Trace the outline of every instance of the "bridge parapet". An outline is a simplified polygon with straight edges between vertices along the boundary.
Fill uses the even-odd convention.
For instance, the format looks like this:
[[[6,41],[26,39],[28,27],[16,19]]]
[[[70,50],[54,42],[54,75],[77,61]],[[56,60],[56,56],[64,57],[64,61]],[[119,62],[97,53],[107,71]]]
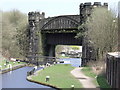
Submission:
[[[102,6],[101,2],[94,2],[93,4],[90,2],[84,2],[86,3],[82,3],[79,5],[85,8],[86,7],[92,6],[93,7],[95,6],[100,7],[98,6],[108,7],[108,3],[103,3],[103,4]]]
[[[72,29],[74,29],[72,28],[77,29],[80,21],[79,15],[66,15],[62,16],[59,16],[50,18],[46,18],[40,21],[40,25],[42,26],[40,26],[42,31],[47,31],[45,30],[51,31],[52,30],[56,30],[60,29],[61,30]]]

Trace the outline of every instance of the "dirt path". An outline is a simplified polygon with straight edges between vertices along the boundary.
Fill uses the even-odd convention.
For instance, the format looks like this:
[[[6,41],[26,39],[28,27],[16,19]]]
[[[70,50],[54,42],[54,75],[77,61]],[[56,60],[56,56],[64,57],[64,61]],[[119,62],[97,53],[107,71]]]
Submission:
[[[80,68],[78,67],[76,68],[75,69],[71,71],[71,74],[77,78],[75,79],[78,79],[80,81],[84,88],[96,88],[96,87],[92,82],[92,78],[88,77],[83,74],[81,70],[82,68],[81,66]]]

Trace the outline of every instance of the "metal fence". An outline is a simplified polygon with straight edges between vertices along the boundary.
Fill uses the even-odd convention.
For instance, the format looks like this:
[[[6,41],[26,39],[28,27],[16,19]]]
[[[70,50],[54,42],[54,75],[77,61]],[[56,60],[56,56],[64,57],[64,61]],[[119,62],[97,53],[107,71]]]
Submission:
[[[106,74],[108,83],[110,84],[112,88],[120,88],[120,53],[109,53],[107,54],[106,65]]]

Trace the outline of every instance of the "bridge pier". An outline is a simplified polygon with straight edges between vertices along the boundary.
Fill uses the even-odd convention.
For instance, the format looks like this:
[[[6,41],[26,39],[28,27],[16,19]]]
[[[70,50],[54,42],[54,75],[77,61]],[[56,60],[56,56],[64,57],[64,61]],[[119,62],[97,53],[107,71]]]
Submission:
[[[50,45],[49,54],[49,56],[54,57],[55,57],[55,47],[57,46],[53,45]]]
[[[53,45],[47,44],[44,49],[44,56],[46,56],[55,57],[55,49],[56,45]]]
[[[89,43],[89,39],[88,41],[84,36],[82,44],[82,66],[87,65],[88,62],[92,60],[95,61],[96,59],[96,57],[97,53],[95,52],[97,52],[92,45],[90,41]]]

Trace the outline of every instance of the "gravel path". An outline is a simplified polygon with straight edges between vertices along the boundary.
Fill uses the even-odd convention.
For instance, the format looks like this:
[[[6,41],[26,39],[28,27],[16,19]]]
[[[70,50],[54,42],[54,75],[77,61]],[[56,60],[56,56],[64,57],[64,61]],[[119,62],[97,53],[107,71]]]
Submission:
[[[71,71],[71,74],[77,78],[75,79],[78,79],[80,81],[84,88],[96,88],[96,87],[92,82],[92,78],[88,77],[83,74],[81,70],[82,68],[83,67],[79,67],[75,68],[75,69]],[[99,90],[99,89],[98,88],[98,90]]]

